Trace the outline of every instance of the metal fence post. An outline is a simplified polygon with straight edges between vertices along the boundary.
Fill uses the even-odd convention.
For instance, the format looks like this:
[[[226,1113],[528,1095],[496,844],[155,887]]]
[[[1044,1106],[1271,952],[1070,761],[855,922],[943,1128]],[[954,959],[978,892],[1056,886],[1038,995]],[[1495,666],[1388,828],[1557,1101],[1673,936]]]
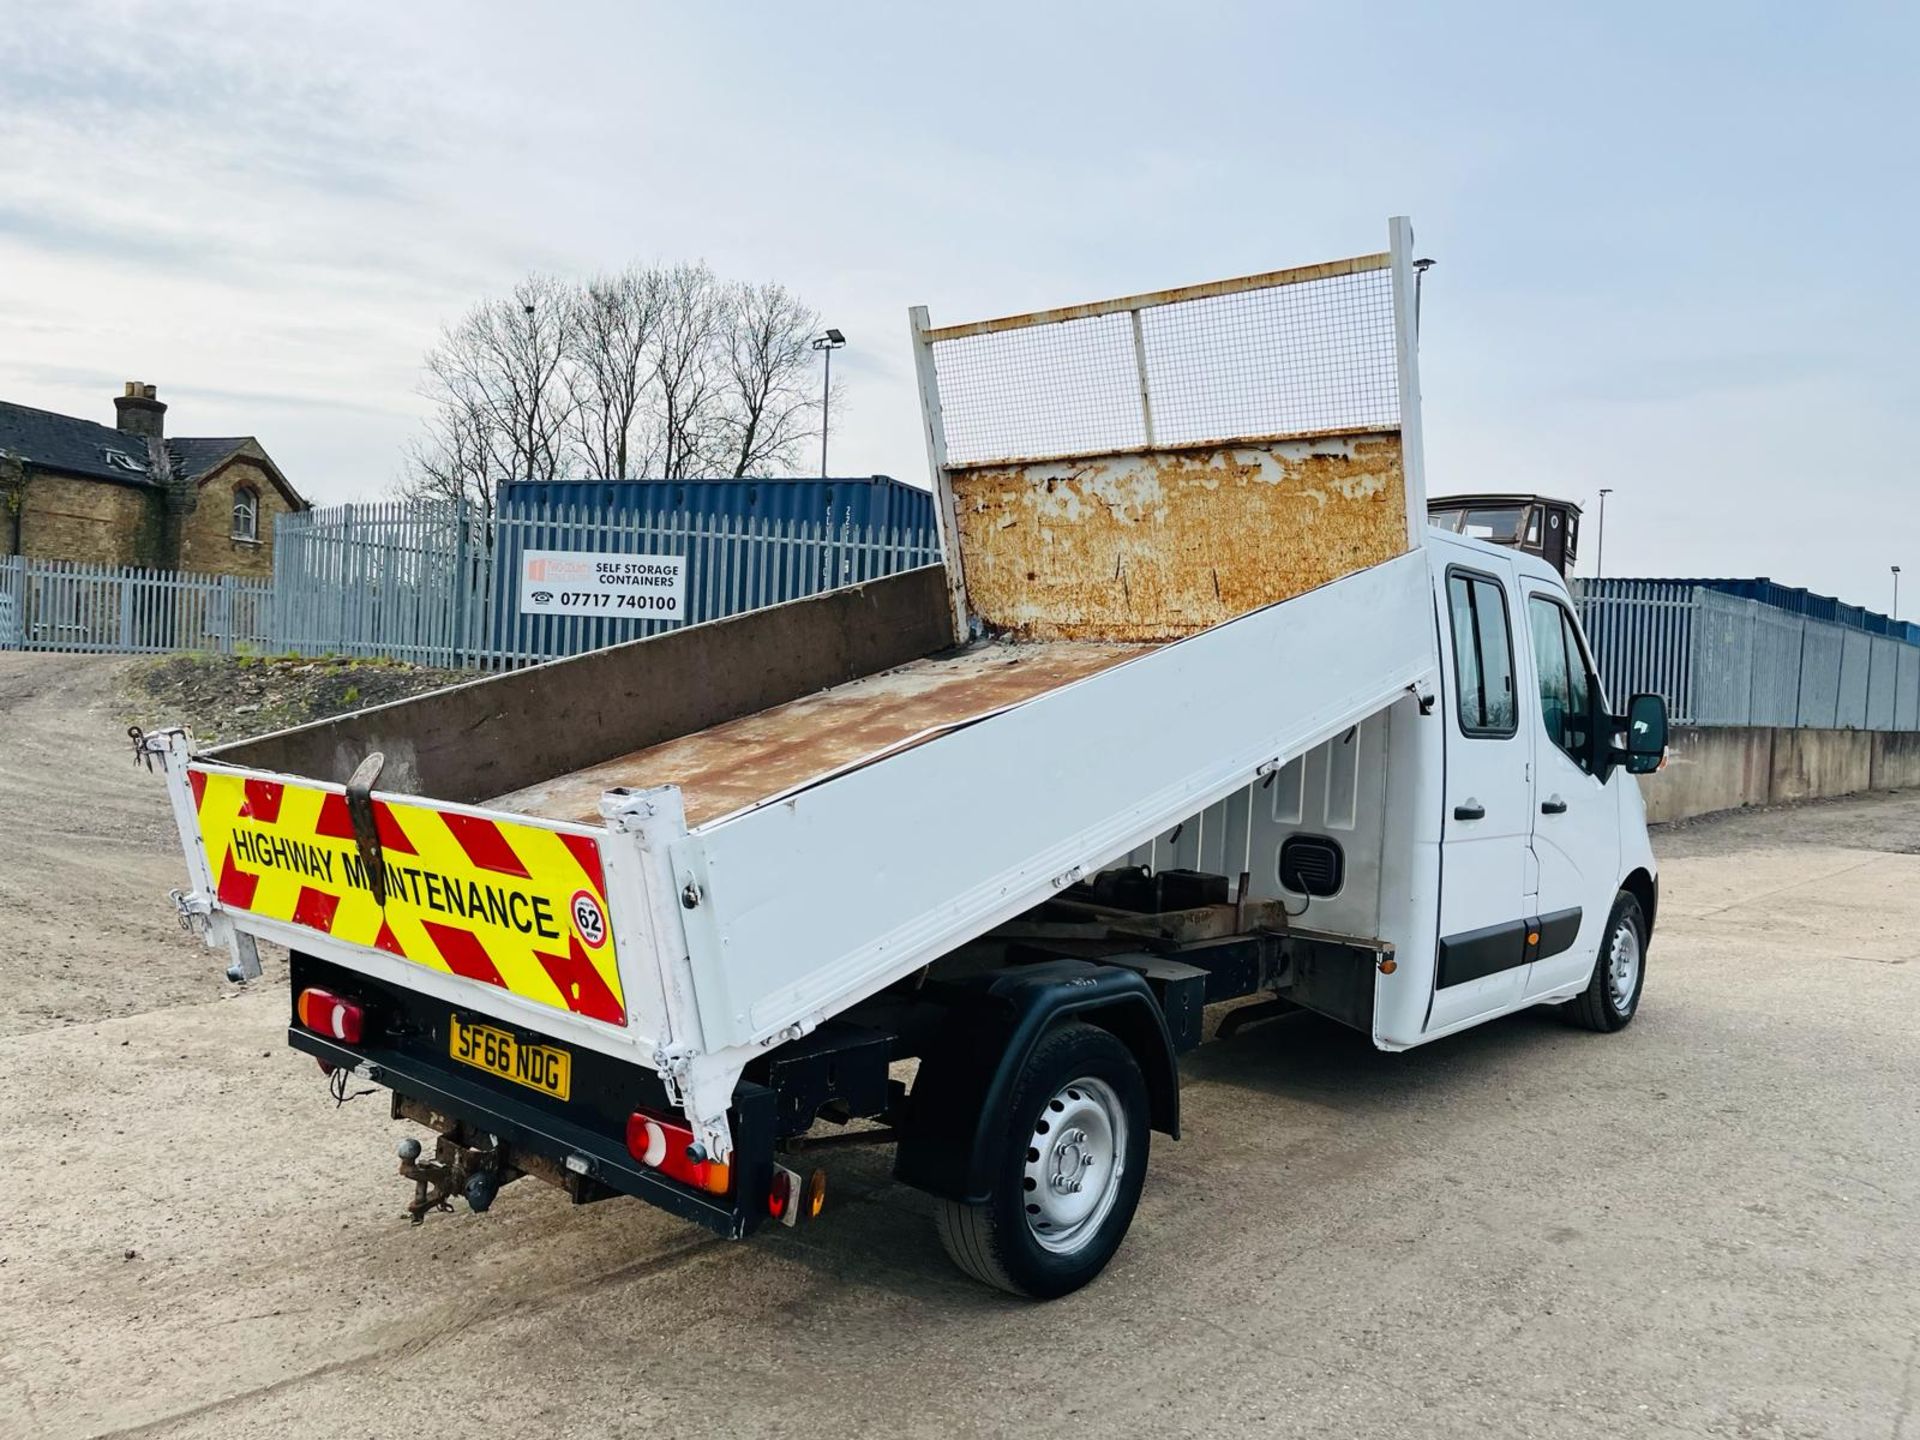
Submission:
[[[22,647],[25,643],[25,556],[11,556],[5,558],[4,568],[0,568],[0,649]]]
[[[454,609],[451,651],[447,660],[450,668],[465,665],[469,626],[470,597],[473,581],[470,563],[467,500],[463,491],[456,498],[454,510],[454,568],[449,596]]]

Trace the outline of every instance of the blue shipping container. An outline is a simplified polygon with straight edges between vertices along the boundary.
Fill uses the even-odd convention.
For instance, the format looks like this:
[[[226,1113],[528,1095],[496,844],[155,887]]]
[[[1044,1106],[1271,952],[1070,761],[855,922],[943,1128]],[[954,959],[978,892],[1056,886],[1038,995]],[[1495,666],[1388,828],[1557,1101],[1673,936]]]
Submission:
[[[1584,594],[1620,596],[1636,593],[1626,587],[1644,586],[1699,587],[1747,599],[1814,620],[1881,635],[1889,635],[1920,645],[1920,627],[1893,620],[1884,614],[1800,587],[1784,586],[1766,577],[1746,578],[1615,578],[1584,581]]]
[[[817,521],[860,529],[896,530],[931,544],[935,527],[932,493],[882,475],[855,478],[753,479],[526,481],[505,482],[500,488],[499,507],[502,517],[524,517],[555,506],[589,507],[614,523],[646,523],[668,513]]]

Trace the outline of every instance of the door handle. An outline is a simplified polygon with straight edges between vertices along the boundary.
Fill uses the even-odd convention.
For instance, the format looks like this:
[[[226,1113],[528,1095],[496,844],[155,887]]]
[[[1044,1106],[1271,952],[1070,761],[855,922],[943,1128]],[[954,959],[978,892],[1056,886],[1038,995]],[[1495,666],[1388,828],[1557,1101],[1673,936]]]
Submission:
[[[1566,813],[1568,807],[1565,801],[1556,796],[1541,803],[1540,808],[1542,814],[1549,815],[1557,815]]]
[[[1456,820],[1467,821],[1475,821],[1483,819],[1486,813],[1484,806],[1476,801],[1470,800],[1454,807],[1453,815]]]

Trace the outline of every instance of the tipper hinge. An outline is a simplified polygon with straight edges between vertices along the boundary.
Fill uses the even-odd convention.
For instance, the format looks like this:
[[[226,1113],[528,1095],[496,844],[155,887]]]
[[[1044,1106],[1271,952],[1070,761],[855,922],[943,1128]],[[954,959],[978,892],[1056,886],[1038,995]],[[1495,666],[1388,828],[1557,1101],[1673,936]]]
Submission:
[[[205,936],[209,918],[212,912],[212,905],[205,893],[174,888],[168,893],[176,907],[181,928],[196,936]]]
[[[691,1054],[678,1048],[668,1047],[655,1050],[652,1062],[667,1095],[668,1102],[676,1108],[683,1107],[688,1075],[692,1058]]]

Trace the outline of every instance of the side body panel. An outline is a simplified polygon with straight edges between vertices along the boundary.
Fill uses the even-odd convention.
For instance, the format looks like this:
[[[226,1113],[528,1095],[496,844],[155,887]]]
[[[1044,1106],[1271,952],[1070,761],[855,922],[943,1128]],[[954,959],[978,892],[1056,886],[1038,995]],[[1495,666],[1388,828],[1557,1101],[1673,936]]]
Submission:
[[[1392,725],[1409,723],[1403,711],[1416,708],[1410,699],[1369,716],[1205,810],[1188,817],[1124,857],[1126,864],[1154,870],[1185,869],[1223,876],[1232,884],[1244,873],[1247,878],[1246,898],[1254,902],[1280,901],[1310,929],[1368,938],[1381,934],[1382,869],[1389,812],[1386,800]],[[1281,862],[1286,841],[1295,836],[1327,837],[1341,846],[1344,881],[1336,894],[1311,897],[1281,883]]]
[[[1391,703],[1410,686],[1427,684],[1433,666],[1426,560],[1417,552],[1134,659],[1095,677],[691,835],[673,851],[677,877],[700,897],[685,919],[702,1020],[710,1044],[751,1045],[844,1005],[1012,916]]]
[[[1307,928],[1360,937],[1379,936],[1388,754],[1395,707],[1366,719],[1282,768],[1272,782],[1257,789],[1251,813],[1250,899],[1283,901]],[[1335,894],[1315,897],[1289,887],[1282,881],[1280,863],[1287,841],[1294,836],[1329,837],[1340,846],[1343,859],[1342,885]]]

